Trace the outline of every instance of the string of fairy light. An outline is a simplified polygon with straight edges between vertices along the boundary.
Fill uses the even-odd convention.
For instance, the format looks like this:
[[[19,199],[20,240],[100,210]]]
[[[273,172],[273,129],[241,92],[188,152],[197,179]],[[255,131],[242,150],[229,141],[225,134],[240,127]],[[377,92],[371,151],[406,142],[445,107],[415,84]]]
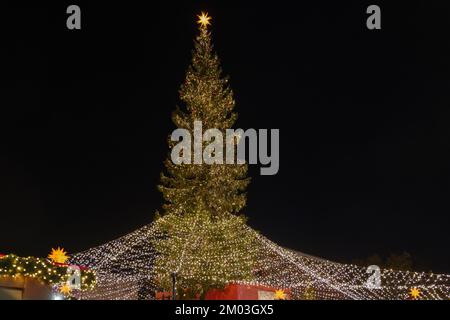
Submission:
[[[420,299],[448,299],[450,291],[450,275],[419,272],[398,271],[389,269],[381,269],[382,286],[378,289],[371,289],[366,286],[367,276],[366,269],[354,265],[337,263],[297,253],[279,246],[250,228],[246,231],[254,234],[257,240],[255,246],[259,253],[258,265],[254,272],[255,278],[251,281],[239,281],[239,283],[252,285],[265,286],[282,289],[290,292],[293,299],[303,299],[306,291],[313,291],[316,299],[404,299],[409,298],[411,289],[416,287],[420,292]],[[85,265],[96,272],[97,284],[95,289],[81,293],[79,299],[137,299],[141,298],[152,299],[156,291],[161,290],[155,280],[155,271],[153,267],[153,262],[157,254],[151,244],[159,236],[154,224],[149,224],[140,229],[123,237],[100,246],[75,255],[71,258],[71,263]],[[244,251],[236,254],[245,254]]]
[[[58,247],[57,249],[53,249],[46,259],[32,256],[24,257],[20,257],[14,254],[0,255],[0,277],[6,277],[15,280],[26,278],[34,279],[53,288],[54,292],[62,294],[62,296],[69,297],[71,293],[76,291],[80,292],[93,289],[96,284],[96,280],[95,273],[91,270],[72,265],[65,264],[69,257],[64,250]],[[70,280],[74,273],[79,280],[78,286],[71,285]]]

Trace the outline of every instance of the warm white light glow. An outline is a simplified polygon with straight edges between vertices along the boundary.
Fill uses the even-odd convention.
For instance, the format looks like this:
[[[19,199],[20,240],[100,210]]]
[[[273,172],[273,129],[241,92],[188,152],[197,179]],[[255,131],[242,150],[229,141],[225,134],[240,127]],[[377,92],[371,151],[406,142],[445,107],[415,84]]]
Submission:
[[[260,257],[258,267],[255,271],[255,280],[243,283],[261,285],[290,290],[293,299],[304,299],[306,294],[313,295],[317,299],[409,299],[411,288],[417,288],[421,293],[420,299],[448,299],[450,291],[450,275],[445,275],[417,272],[397,271],[386,269],[381,270],[382,283],[380,289],[371,289],[366,286],[367,277],[366,268],[359,267],[354,265],[337,263],[296,253],[279,246],[252,229],[248,227],[248,232],[253,233],[257,238],[257,244]],[[158,290],[153,277],[155,275],[152,264],[155,257],[155,252],[151,245],[156,235],[153,223],[123,237],[74,256],[70,261],[75,264],[88,266],[97,272],[97,287],[93,290],[79,293],[79,299],[138,299],[142,294],[153,293]]]

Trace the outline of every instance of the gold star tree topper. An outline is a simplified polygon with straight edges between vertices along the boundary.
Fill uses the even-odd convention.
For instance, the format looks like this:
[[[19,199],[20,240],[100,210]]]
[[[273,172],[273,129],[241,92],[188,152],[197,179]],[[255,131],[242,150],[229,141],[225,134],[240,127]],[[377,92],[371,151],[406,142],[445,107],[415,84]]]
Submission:
[[[207,15],[209,14],[201,11],[201,14],[196,16],[199,18],[197,22],[200,26],[201,29],[206,29],[208,25],[212,24],[210,23],[211,17]]]
[[[69,257],[63,248],[58,247],[57,249],[52,248],[52,250],[48,257],[52,262],[57,263],[64,264],[69,258]]]
[[[410,292],[410,296],[414,299],[418,299],[420,297],[421,293],[421,292],[418,288],[414,287],[415,288],[411,288]]]

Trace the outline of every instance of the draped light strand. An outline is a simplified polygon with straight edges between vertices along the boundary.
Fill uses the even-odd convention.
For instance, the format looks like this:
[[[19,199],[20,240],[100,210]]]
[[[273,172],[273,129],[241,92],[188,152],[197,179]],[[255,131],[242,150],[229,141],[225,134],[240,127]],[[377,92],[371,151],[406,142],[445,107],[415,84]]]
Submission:
[[[422,293],[420,299],[448,299],[450,291],[450,275],[381,269],[382,286],[378,289],[368,288],[366,284],[368,277],[366,269],[355,265],[337,263],[291,251],[277,245],[252,229],[247,227],[247,232],[254,234],[257,240],[253,249],[257,249],[259,254],[258,264],[254,271],[254,281],[235,281],[244,284],[259,285],[277,288],[289,289],[293,299],[305,299],[307,292],[313,292],[314,299],[408,299],[410,288],[417,287]],[[100,246],[75,255],[71,258],[71,263],[84,265],[95,271],[97,276],[97,287],[93,290],[81,293],[79,299],[106,299],[111,300],[144,299],[155,299],[155,291],[161,291],[155,280],[156,275],[153,264],[157,254],[152,245],[157,239],[159,235],[153,222],[123,237]],[[245,255],[245,252],[236,252],[235,254]]]

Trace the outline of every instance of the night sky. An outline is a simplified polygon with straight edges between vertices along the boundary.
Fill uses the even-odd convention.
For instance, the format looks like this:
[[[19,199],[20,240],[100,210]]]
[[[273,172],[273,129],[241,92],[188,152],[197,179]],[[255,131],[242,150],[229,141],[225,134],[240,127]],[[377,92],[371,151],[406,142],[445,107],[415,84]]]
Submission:
[[[408,251],[423,269],[449,273],[450,150],[450,4],[445,1],[313,1],[296,6],[283,2],[209,1],[146,2],[152,6],[128,2],[96,4],[75,1],[59,4],[9,4],[2,10],[7,27],[2,38],[2,48],[7,54],[1,73],[6,80],[1,91],[0,212],[0,253],[45,256],[51,247],[62,246],[72,254],[112,240],[152,221],[154,212],[162,205],[162,197],[156,188],[167,152],[167,136],[174,128],[169,116],[178,102],[178,90],[190,60],[196,33],[195,16],[203,9],[211,14],[214,43],[235,94],[239,128],[280,128],[280,172],[274,176],[260,176],[258,164],[251,167],[252,182],[248,191],[248,205],[244,212],[249,218],[249,224],[280,245],[332,260],[346,262],[375,253],[383,255]],[[77,3],[82,9],[82,30],[72,32],[66,28],[66,6]],[[366,7],[371,4],[379,4],[382,11],[382,30],[369,31],[366,27]]]

